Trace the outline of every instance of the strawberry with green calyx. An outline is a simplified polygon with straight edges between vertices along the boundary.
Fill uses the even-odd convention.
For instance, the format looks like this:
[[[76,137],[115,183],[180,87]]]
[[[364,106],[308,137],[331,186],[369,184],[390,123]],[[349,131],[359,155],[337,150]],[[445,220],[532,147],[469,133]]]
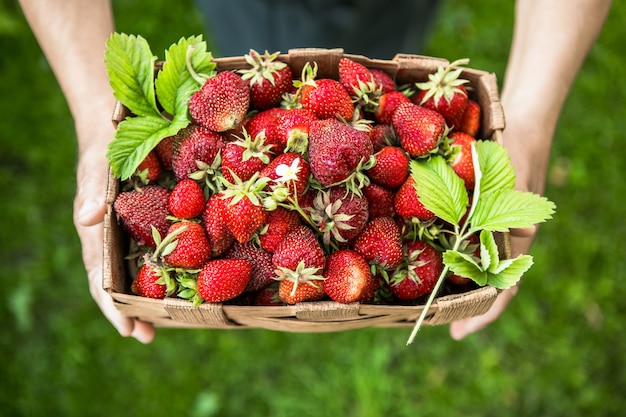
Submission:
[[[396,135],[391,124],[374,124],[371,129],[369,134],[373,147],[373,152],[377,152],[386,146],[399,146],[399,140]]]
[[[218,193],[213,195],[209,198],[201,215],[201,222],[206,232],[211,249],[211,253],[214,258],[223,254],[234,242],[235,238],[225,221],[225,216],[227,200],[223,198],[222,194]]]
[[[221,169],[223,178],[229,182],[233,182],[236,175],[241,181],[246,181],[251,178],[254,174],[262,170],[271,161],[271,151],[272,145],[265,144],[265,136],[264,132],[259,133],[256,137],[252,138],[244,128],[241,137],[237,137],[234,141],[228,142],[224,147],[222,154],[222,165]]]
[[[459,66],[468,64],[470,59],[461,59],[451,63],[447,66],[440,66],[435,73],[429,74],[427,82],[420,83],[416,83],[416,87],[420,90],[412,98],[413,102],[430,109],[436,111],[442,115],[450,128],[458,128],[461,124],[462,118],[468,103],[468,95],[464,85],[470,81],[458,78],[463,71]]]
[[[322,282],[325,278],[321,274],[322,268],[316,267],[307,267],[305,261],[299,261],[295,268],[279,267],[276,270],[276,278],[279,282],[279,297],[282,302],[293,305],[299,302],[322,300],[326,295]]]
[[[139,187],[144,185],[156,183],[161,174],[162,168],[161,162],[160,162],[157,154],[154,150],[150,152],[138,166],[135,173],[131,179],[136,183],[135,187]]]
[[[230,300],[238,296],[243,293],[250,279],[252,272],[252,266],[248,261],[241,259],[216,259],[210,261],[204,265],[198,274],[197,281],[197,291],[200,297],[205,301],[211,303],[217,303]]]
[[[266,166],[261,170],[260,175],[261,179],[265,177],[271,180],[268,184],[269,189],[279,186],[287,187],[289,195],[292,199],[304,193],[308,189],[311,172],[308,162],[299,154],[294,152],[287,152],[277,156]]]
[[[279,293],[279,283],[280,282],[276,281],[256,293],[252,304],[256,306],[280,306],[285,304],[280,300]]]
[[[174,153],[172,159],[172,168],[178,181],[189,177],[190,175],[198,170],[198,161],[202,162],[208,165],[212,165],[217,155],[221,152],[225,145],[224,137],[220,134],[199,126],[195,126],[190,128],[186,135],[178,142],[174,143]]]
[[[169,251],[163,254],[163,261],[168,265],[177,268],[196,269],[201,267],[211,258],[211,247],[204,230],[200,224],[190,221],[180,221],[172,224],[168,231],[168,236],[176,232],[175,246]]]
[[[463,179],[465,186],[468,190],[473,190],[475,185],[475,178],[473,162],[471,150],[472,144],[476,141],[474,137],[466,133],[459,131],[451,132],[448,136],[450,152],[446,156],[450,165],[458,176]]]
[[[281,116],[276,127],[276,133],[279,141],[284,148],[285,152],[295,152],[304,155],[308,150],[308,140],[310,125],[319,118],[311,110],[303,108],[292,108],[285,111]]]
[[[259,244],[264,250],[270,253],[274,253],[279,244],[288,232],[301,224],[300,216],[298,212],[294,210],[287,209],[283,207],[277,207],[276,209],[268,213],[266,224],[258,234]]]
[[[234,129],[242,122],[248,110],[250,99],[250,90],[247,83],[238,75],[230,71],[223,71],[206,80],[201,89],[193,94],[189,101],[189,113],[196,123],[215,132],[224,132]]]
[[[259,178],[259,171],[246,181],[243,181],[234,175],[234,182],[230,182],[223,178],[224,190],[220,193],[220,197],[225,199],[227,203],[224,209],[224,218],[225,222],[237,241],[241,243],[248,241],[265,223],[267,216],[267,212],[263,205],[263,199],[264,195],[263,190],[266,186],[269,180],[268,178]]]
[[[113,203],[113,207],[128,234],[141,246],[156,247],[151,228],[155,227],[161,235],[165,235],[171,223],[168,218],[169,214],[168,205],[169,190],[158,185],[149,185],[136,190],[124,191],[117,195]]]
[[[243,80],[249,82],[250,92],[250,101],[251,107],[261,110],[279,106],[283,95],[291,90],[293,74],[289,66],[283,62],[277,60],[280,53],[276,52],[271,54],[267,51],[262,55],[256,51],[251,49],[244,57],[250,68],[239,70]]]
[[[454,236],[452,248],[443,252],[444,267],[414,327],[407,344],[412,342],[420,328],[435,297],[450,271],[462,277],[469,278],[480,286],[489,285],[499,289],[506,289],[516,284],[532,265],[533,261],[531,255],[520,255],[512,259],[501,259],[500,251],[493,236],[493,232],[507,232],[512,228],[530,228],[551,218],[555,208],[554,203],[536,194],[515,190],[515,173],[505,148],[493,141],[478,141],[471,146],[476,182],[472,196],[471,205],[468,212],[469,197],[463,181],[448,164],[444,157],[436,155],[426,160],[412,160],[411,165],[411,175],[418,179],[415,187],[421,201],[425,207],[450,226],[449,233]],[[459,250],[464,241],[474,234],[479,234],[480,250],[480,260]]]
[[[277,107],[273,107],[250,115],[242,122],[241,130],[245,129],[252,139],[263,133],[265,139],[264,141],[266,145],[271,145],[271,152],[274,154],[281,154],[285,149],[285,144],[283,144],[278,135],[278,124],[283,115],[287,112],[287,109]],[[237,133],[233,135],[237,136],[241,136],[243,132]]]
[[[401,236],[399,227],[391,217],[380,216],[372,219],[368,222],[363,230],[355,239],[353,245],[353,250],[363,256],[368,263],[375,265],[385,270],[392,270],[399,265],[403,257]]]
[[[414,218],[421,222],[426,222],[430,221],[435,217],[434,213],[427,209],[421,201],[416,191],[416,179],[412,176],[408,176],[403,184],[398,188],[394,197],[394,207],[395,213],[404,218],[409,220]]]
[[[396,90],[396,85],[394,80],[388,73],[383,70],[379,69],[371,68],[370,71],[373,77],[376,84],[381,90],[383,94]]]
[[[323,275],[324,279],[323,286],[325,293],[334,301],[342,303],[363,302],[368,302],[372,300],[380,282],[371,273],[369,265],[365,259],[353,250],[343,249],[332,253],[328,256],[325,269]]]
[[[386,146],[374,155],[375,163],[368,171],[368,175],[371,181],[383,186],[390,188],[398,188],[405,182],[409,174],[409,158],[401,148],[392,146]]]
[[[162,273],[168,274],[163,268],[155,267],[148,263],[144,263],[139,269],[136,277],[131,285],[131,291],[135,294],[145,297],[159,299],[164,299],[167,295],[167,287]]]
[[[408,96],[401,92],[395,90],[384,94],[380,97],[376,106],[373,112],[376,122],[383,124],[391,124],[393,116],[396,110],[401,104],[411,102]]]
[[[412,103],[402,103],[397,108],[392,117],[392,125],[399,139],[401,147],[413,158],[417,158],[424,157],[436,152],[441,141],[446,135],[448,131],[445,120],[442,115],[435,111]]]
[[[274,265],[278,268],[283,267],[294,271],[302,260],[306,267],[318,268],[320,270],[324,269],[325,261],[325,254],[312,229],[304,225],[299,225],[289,231],[278,245],[274,253],[272,258]]]
[[[223,190],[222,181],[222,165],[221,150],[215,156],[212,162],[209,164],[200,160],[196,161],[197,170],[188,175],[189,179],[197,181],[202,187],[206,195],[211,195],[219,192]]]
[[[274,280],[275,275],[274,270],[274,265],[272,261],[272,255],[254,244],[250,241],[243,243],[235,242],[225,254],[223,259],[242,259],[248,261],[252,268],[250,279],[244,291],[245,292],[256,292],[270,285]]]
[[[202,188],[194,179],[185,179],[175,184],[174,188],[171,192],[168,199],[168,208],[172,215],[179,219],[190,219],[198,217],[204,209],[205,205],[205,196]]]
[[[442,255],[435,248],[424,242],[418,240],[405,243],[404,247],[405,257],[402,263],[394,272],[391,277],[389,287],[391,292],[397,297],[402,300],[414,300],[432,291],[443,269]]]
[[[365,174],[359,171],[366,168],[373,151],[373,147],[368,133],[356,129],[336,119],[329,119],[312,122],[309,133],[309,161],[312,172],[316,180],[320,182],[322,186],[328,187],[349,182],[348,186],[351,191],[356,192],[366,184],[368,180]]]
[[[371,112],[375,110],[378,105],[378,101],[382,93],[382,86],[377,84],[370,70],[362,64],[346,57],[342,57],[338,64],[339,81],[350,96],[351,96],[356,107],[360,108],[367,112]]]

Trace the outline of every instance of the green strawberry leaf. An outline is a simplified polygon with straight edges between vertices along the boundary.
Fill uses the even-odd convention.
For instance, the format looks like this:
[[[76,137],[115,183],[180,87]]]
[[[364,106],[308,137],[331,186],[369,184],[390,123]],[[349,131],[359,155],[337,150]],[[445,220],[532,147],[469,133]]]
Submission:
[[[496,243],[492,233],[488,231],[484,230],[480,234],[480,242],[481,264],[483,269],[490,272],[494,272],[493,270],[498,267],[500,261],[498,247]]]
[[[446,162],[444,158],[440,156],[434,156],[426,160],[412,160],[410,164],[411,175],[415,181],[415,187],[420,200],[424,206],[438,217],[458,227],[461,220],[466,211],[469,200],[463,181]]]
[[[167,120],[159,116],[147,116],[143,117],[135,117],[127,118],[119,124],[115,134],[115,140],[111,141],[108,146],[107,156],[109,163],[114,175],[122,180],[126,180],[132,176],[138,166],[150,152],[163,138],[174,135],[181,129],[187,126],[189,121],[184,118],[175,118],[171,123]]]
[[[482,193],[488,193],[500,189],[514,189],[516,176],[514,169],[510,161],[506,148],[494,141],[480,140],[476,142],[475,147],[478,158],[478,164],[482,173],[480,180],[480,189]]]
[[[448,250],[443,253],[443,260],[445,265],[453,272],[458,275],[472,280],[481,286],[488,284],[489,274],[481,268],[481,266],[476,262],[472,256],[453,250]]]
[[[471,226],[470,232],[482,230],[505,232],[512,228],[528,228],[552,218],[555,208],[555,204],[544,197],[532,193],[509,189],[503,189],[487,193],[482,192],[469,221]]]
[[[171,115],[183,113],[187,111],[188,102],[191,95],[201,87],[191,73],[187,65],[188,61],[196,73],[212,74],[216,66],[211,53],[207,51],[207,46],[200,35],[187,38],[181,38],[178,43],[172,45],[165,52],[165,60],[162,68],[157,75],[156,82],[156,93],[164,110]]]
[[[154,89],[154,65],[156,58],[152,53],[147,42],[144,37],[115,33],[107,40],[105,55],[105,62],[110,82],[115,98],[123,104],[134,114],[140,116],[154,116],[160,114],[156,102],[156,97]]]
[[[494,273],[489,273],[488,276],[487,284],[499,289],[506,289],[512,287],[520,280],[523,275],[533,264],[533,258],[529,255],[521,255],[513,259],[508,259],[500,262],[500,265]]]

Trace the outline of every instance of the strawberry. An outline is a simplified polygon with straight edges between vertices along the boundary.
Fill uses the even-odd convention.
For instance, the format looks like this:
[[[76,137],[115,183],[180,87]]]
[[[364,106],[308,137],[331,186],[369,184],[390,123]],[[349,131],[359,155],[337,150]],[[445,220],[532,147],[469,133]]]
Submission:
[[[406,180],[396,192],[394,200],[394,211],[400,216],[407,219],[414,218],[425,221],[432,220],[435,216],[431,211],[425,208],[419,197],[415,188],[415,181],[412,176],[408,176]]]
[[[351,96],[355,96],[355,92],[361,89],[364,84],[374,84],[374,79],[369,69],[362,64],[343,56],[339,61],[338,66],[339,81],[345,89]]]
[[[305,261],[301,260],[293,270],[285,267],[279,267],[276,271],[279,284],[279,297],[281,301],[287,304],[294,304],[305,301],[315,301],[323,299],[326,295],[321,281],[325,278],[320,274],[322,268],[314,267],[306,267]]]
[[[271,145],[270,151],[275,154],[279,154],[283,152],[285,148],[278,135],[278,123],[287,110],[279,107],[274,107],[259,112],[252,115],[243,122],[243,126],[251,137],[255,138],[260,134],[264,135],[264,141],[266,145]],[[244,132],[243,131],[235,135],[240,137]]]
[[[443,116],[447,124],[451,128],[458,128],[461,124],[462,118],[468,103],[468,98],[467,91],[463,85],[469,81],[458,78],[463,70],[457,67],[470,61],[466,59],[461,59],[449,64],[448,66],[440,66],[435,74],[429,74],[427,82],[420,83],[416,83],[416,86],[420,91],[412,97],[412,101],[417,104],[438,112]]]
[[[463,179],[466,189],[473,190],[475,185],[475,181],[474,166],[471,151],[472,144],[476,142],[473,136],[460,131],[451,132],[448,136],[451,141],[449,161],[450,165],[458,176]]]
[[[279,155],[261,170],[260,177],[269,179],[268,188],[272,187],[279,184],[284,184],[288,189],[291,196],[299,195],[305,192],[309,184],[309,179],[311,172],[309,165],[306,161],[300,154],[292,152],[287,152]]]
[[[480,128],[481,116],[481,110],[480,106],[476,101],[469,99],[467,106],[463,114],[458,130],[466,133],[474,137],[477,136]]]
[[[316,115],[310,110],[302,108],[292,108],[285,111],[281,116],[276,127],[276,134],[279,141],[285,150],[285,152],[296,152],[304,155],[308,149],[308,141],[309,131],[311,123],[318,119]]]
[[[301,224],[300,217],[296,211],[286,209],[282,207],[278,207],[277,209],[269,212],[265,226],[259,235],[259,244],[266,252],[274,253],[280,242],[290,230]]]
[[[172,162],[172,166],[176,179],[179,181],[188,177],[199,169],[198,165],[198,161],[210,165],[213,163],[216,157],[224,147],[225,143],[223,136],[208,129],[198,126],[191,128],[190,132],[174,145],[174,152]]]
[[[352,192],[341,186],[338,186],[327,189],[318,191],[317,195],[314,201],[314,207],[310,211],[311,220],[317,225],[319,231],[323,237],[323,241],[326,246],[330,245],[331,239],[336,242],[346,242],[352,239],[359,234],[364,227],[369,217],[368,204],[367,199]]]
[[[157,154],[162,167],[163,168],[168,170],[172,170],[172,162],[174,150],[174,144],[177,140],[175,135],[161,139],[154,149]],[[187,129],[183,129],[180,133],[182,134]]]
[[[274,281],[275,274],[271,254],[249,242],[242,243],[235,242],[224,256],[224,259],[242,259],[248,261],[252,268],[250,279],[244,291],[245,292],[253,292],[258,291],[266,287]]]
[[[132,292],[138,295],[150,298],[161,299],[165,298],[167,294],[167,287],[164,282],[162,275],[162,269],[154,267],[148,263],[144,263],[139,269],[136,277],[131,286]]]
[[[280,300],[279,293],[279,281],[272,282],[273,283],[261,290],[256,293],[252,304],[256,306],[280,306],[285,304]]]
[[[373,77],[377,87],[380,88],[383,94],[396,90],[395,82],[389,74],[383,70],[379,69],[370,69],[370,73],[371,73]]]
[[[203,266],[198,275],[197,282],[197,289],[198,293],[206,302],[215,303],[223,302],[234,298],[242,294],[249,282],[252,272],[252,267],[248,261],[241,259],[218,259],[210,261]]]
[[[374,116],[376,121],[381,124],[390,124],[392,121],[393,115],[396,109],[403,103],[411,102],[411,100],[403,93],[399,91],[392,91],[382,95],[378,101],[378,104],[375,109]]]
[[[303,69],[303,74],[302,79],[294,82],[294,84],[297,88],[295,95],[301,106],[312,111],[319,119],[338,118],[346,121],[351,120],[354,112],[354,107],[351,97],[338,80],[324,78],[316,80],[317,70],[317,66],[312,67],[307,63]]]
[[[374,218],[369,221],[362,232],[355,240],[353,246],[353,250],[363,256],[368,263],[377,265],[386,270],[396,268],[402,260],[403,254],[400,230],[398,226],[391,217],[384,216]]]
[[[154,183],[159,179],[162,169],[161,163],[160,163],[157,152],[152,149],[144,159],[138,166],[135,171],[135,175],[143,185]]]
[[[180,219],[191,219],[199,216],[205,208],[205,200],[204,193],[201,186],[194,180],[190,179],[184,179],[177,183],[168,198],[168,206],[171,214]]]
[[[358,130],[336,119],[329,119],[312,122],[309,134],[309,158],[311,170],[315,178],[324,186],[330,186],[348,180],[352,174],[357,174],[357,167],[368,162],[373,150],[372,144],[368,133]]]
[[[431,292],[443,270],[443,263],[441,253],[431,246],[421,241],[417,240],[405,244],[404,249],[406,253],[405,264],[398,268],[391,277],[390,290],[395,296],[402,300],[413,300]]]
[[[323,286],[325,293],[334,301],[342,303],[361,302],[366,302],[373,299],[374,293],[378,286],[378,280],[372,276],[368,263],[362,256],[352,250],[345,249],[334,252],[328,256],[325,270],[323,274],[324,277]]]
[[[201,216],[201,223],[205,229],[211,249],[212,257],[217,257],[223,254],[231,245],[235,240],[234,236],[231,232],[224,220],[227,202],[220,194],[215,194],[209,197]]]
[[[261,133],[253,138],[244,130],[243,136],[233,141],[227,143],[222,152],[222,175],[228,182],[233,182],[236,175],[241,181],[246,181],[251,178],[254,174],[262,170],[270,161],[270,151],[272,145],[265,145],[265,134]]]
[[[241,243],[248,241],[266,221],[267,213],[262,204],[260,193],[267,184],[267,178],[260,178],[258,172],[246,181],[242,181],[235,176],[235,183],[229,183],[224,179],[226,188],[221,194],[222,198],[226,198],[227,203],[224,209],[224,218],[225,222],[237,241]]]
[[[374,182],[380,185],[390,188],[397,188],[405,182],[409,174],[409,158],[401,148],[392,146],[386,146],[374,155],[376,162],[368,171],[369,178]]]
[[[162,235],[166,234],[171,223],[167,218],[169,214],[168,205],[169,190],[158,185],[149,185],[139,189],[122,192],[116,196],[113,206],[115,211],[121,220],[125,229],[129,234],[139,245],[151,247],[156,247],[156,243],[153,238],[152,226]]]
[[[274,265],[278,268],[282,267],[290,270],[295,271],[301,261],[304,262],[304,268],[315,268],[321,271],[324,267],[325,263],[325,255],[313,231],[306,226],[302,225],[295,227],[289,231],[278,245],[274,253],[272,258]]]
[[[392,216],[394,213],[394,201],[395,191],[372,182],[363,188],[363,194],[368,202],[368,209],[370,218],[385,216]]]
[[[171,252],[162,254],[164,262],[170,266],[183,268],[194,269],[199,268],[209,260],[211,255],[211,248],[203,228],[200,224],[189,221],[180,221],[172,224],[168,231],[168,235],[181,230],[176,237],[176,244],[174,248]]]
[[[369,134],[373,147],[373,152],[377,152],[381,150],[384,146],[395,146],[400,144],[391,124],[374,124],[371,129]]]
[[[440,141],[446,133],[446,123],[444,118],[437,112],[412,103],[404,103],[399,105],[394,114],[392,120],[393,127],[399,139],[401,147],[412,157],[422,157],[427,155],[437,149]]]
[[[250,50],[244,57],[250,68],[239,71],[243,79],[249,83],[250,93],[250,103],[251,107],[261,110],[267,109],[279,106],[283,95],[291,90],[293,74],[290,68],[284,63],[277,60],[279,54],[278,52],[271,54],[266,51],[262,56],[254,50]]]
[[[222,71],[207,80],[201,88],[193,94],[189,101],[189,111],[191,116],[196,123],[211,130],[218,132],[224,132],[235,128],[242,122],[248,110],[250,99],[250,90],[247,82],[234,72]]]

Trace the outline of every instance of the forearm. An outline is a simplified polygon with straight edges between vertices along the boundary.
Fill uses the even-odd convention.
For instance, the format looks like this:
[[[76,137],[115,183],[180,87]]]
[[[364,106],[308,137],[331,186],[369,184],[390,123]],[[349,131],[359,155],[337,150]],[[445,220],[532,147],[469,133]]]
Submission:
[[[585,58],[600,32],[610,8],[611,0],[518,0],[516,6],[516,12],[514,36],[504,81],[502,99],[507,125],[504,137],[504,144],[509,150],[518,174],[518,187],[539,193],[543,192],[552,139],[565,100]]]

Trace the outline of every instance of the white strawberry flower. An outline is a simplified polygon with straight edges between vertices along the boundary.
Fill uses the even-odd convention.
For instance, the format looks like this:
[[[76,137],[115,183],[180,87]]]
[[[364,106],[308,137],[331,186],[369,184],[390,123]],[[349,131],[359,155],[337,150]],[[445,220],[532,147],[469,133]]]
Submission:
[[[293,160],[290,166],[286,164],[280,164],[276,167],[275,171],[278,176],[274,181],[279,184],[283,184],[293,180],[295,182],[298,178],[297,176],[300,171],[301,167],[299,165],[299,159],[297,158]]]

